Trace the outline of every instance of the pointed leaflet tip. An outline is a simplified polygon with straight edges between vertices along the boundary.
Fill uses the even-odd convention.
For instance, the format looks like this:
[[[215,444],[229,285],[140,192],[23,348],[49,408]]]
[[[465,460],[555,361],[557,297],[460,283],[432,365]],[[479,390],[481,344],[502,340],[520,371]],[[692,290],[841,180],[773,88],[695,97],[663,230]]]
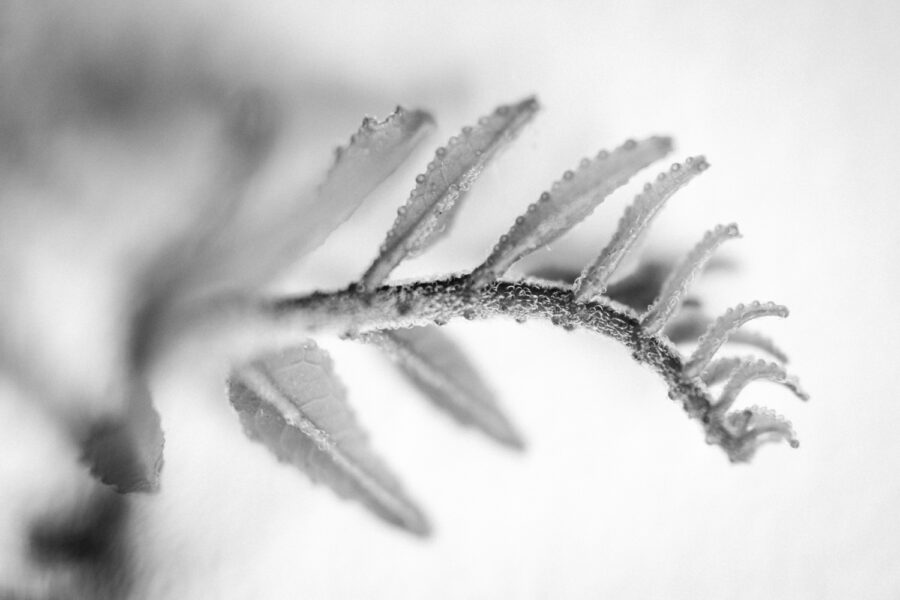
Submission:
[[[740,237],[740,233],[736,224],[730,224],[726,226],[720,225],[713,230],[706,233],[703,238],[692,250],[683,262],[668,277],[658,298],[642,317],[642,326],[646,335],[656,335],[665,325],[678,308],[687,290],[705,266],[715,251],[724,241]]]
[[[733,371],[730,379],[726,385],[713,409],[716,413],[724,413],[732,406],[738,395],[751,380],[764,379],[781,384],[789,389],[799,398],[804,401],[808,400],[809,396],[800,386],[799,382],[795,376],[788,375],[780,365],[760,359],[747,358]]]
[[[678,344],[695,341],[706,329],[712,323],[712,319],[696,311],[691,311],[691,313],[681,316],[670,322],[664,327],[664,333],[673,343]],[[788,363],[788,355],[768,337],[758,332],[741,328],[731,333],[728,339],[728,343],[743,344],[761,350],[783,363]]]
[[[731,437],[725,448],[732,462],[746,462],[750,460],[761,445],[765,443],[775,443],[786,440],[793,449],[799,447],[799,442],[791,424],[788,420],[771,410],[754,406],[741,411],[736,411],[726,414],[722,422]]]
[[[268,356],[234,371],[229,383],[230,400],[240,417],[248,436],[260,441],[280,460],[287,462],[304,471],[314,481],[322,481],[342,497],[358,500],[383,519],[419,535],[426,535],[429,530],[427,519],[408,497],[395,477],[371,450],[366,435],[358,425],[346,399],[344,388],[333,371],[330,356],[311,341],[302,346]]]
[[[382,121],[368,117],[364,119],[358,131],[352,135],[348,144],[335,150],[335,160],[319,190],[320,202],[345,202],[348,197],[357,201],[369,193],[402,163],[417,144],[434,128],[434,118],[423,110],[407,110],[399,107]]]
[[[480,119],[476,125],[463,128],[459,136],[451,138],[446,147],[439,148],[434,159],[423,173],[416,178],[416,185],[405,205],[398,211],[398,215],[381,248],[379,255],[363,276],[361,283],[366,289],[372,289],[382,283],[403,259],[417,255],[439,239],[450,225],[461,200],[491,159],[506,145],[513,140],[520,131],[532,118],[539,108],[537,100],[531,97],[514,104],[501,106],[491,114]]]
[[[610,279],[625,257],[648,228],[667,200],[696,176],[708,168],[708,164],[703,156],[687,158],[683,165],[678,163],[673,164],[668,172],[660,173],[654,182],[646,184],[644,189],[627,209],[620,220],[616,231],[612,239],[593,263],[585,268],[575,284],[575,296],[578,301],[585,302],[605,292]]]
[[[402,164],[417,145],[433,128],[434,120],[429,113],[419,110],[407,110],[399,108],[382,121],[368,118],[347,145],[341,148],[337,158],[317,192],[316,201],[307,207],[302,216],[303,226],[290,232],[295,240],[294,245],[302,247],[295,257],[304,255],[321,244],[330,233],[347,219],[367,196]],[[315,231],[307,231],[312,225]]]
[[[711,324],[704,335],[698,340],[698,346],[685,365],[684,370],[685,375],[689,377],[697,377],[709,363],[715,353],[728,339],[733,332],[748,321],[759,317],[770,316],[787,317],[789,312],[786,307],[769,302],[761,303],[755,301],[749,305],[740,304],[728,310]]]
[[[524,449],[524,440],[510,420],[504,413],[478,371],[458,346],[438,328],[427,326],[361,334],[361,340],[376,346],[386,353],[403,373],[440,409],[444,410],[460,423],[477,428],[498,442],[510,448],[519,450]]]
[[[535,250],[555,240],[592,213],[595,208],[612,192],[626,183],[635,174],[667,154],[672,149],[672,140],[666,137],[653,137],[637,142],[631,139],[610,153],[602,151],[592,160],[584,159],[576,171],[568,171],[552,187],[550,192],[544,192],[536,203],[531,204],[525,213],[518,217],[508,233],[502,236],[485,262],[472,273],[469,282],[471,288],[476,289],[486,285],[507,271],[510,266]]]

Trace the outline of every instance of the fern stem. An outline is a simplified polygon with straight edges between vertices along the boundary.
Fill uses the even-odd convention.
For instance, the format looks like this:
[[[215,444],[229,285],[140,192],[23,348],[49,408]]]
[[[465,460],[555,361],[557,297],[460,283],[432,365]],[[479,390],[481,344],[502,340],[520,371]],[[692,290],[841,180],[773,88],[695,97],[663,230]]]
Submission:
[[[682,357],[674,346],[660,335],[645,335],[637,314],[629,308],[604,298],[589,303],[577,303],[571,289],[529,281],[497,281],[475,291],[468,287],[468,273],[437,280],[386,285],[369,292],[357,286],[330,293],[319,292],[306,296],[282,299],[270,303],[265,309],[274,326],[311,332],[330,331],[349,337],[373,330],[401,328],[431,324],[443,325],[452,319],[461,317],[471,320],[505,316],[521,321],[535,319],[548,321],[567,330],[586,329],[611,338],[628,347],[637,361],[655,370],[667,382],[670,397],[681,402],[688,414],[705,422],[709,442],[722,444],[725,433],[716,423],[707,423],[712,399],[701,380],[685,376]]]

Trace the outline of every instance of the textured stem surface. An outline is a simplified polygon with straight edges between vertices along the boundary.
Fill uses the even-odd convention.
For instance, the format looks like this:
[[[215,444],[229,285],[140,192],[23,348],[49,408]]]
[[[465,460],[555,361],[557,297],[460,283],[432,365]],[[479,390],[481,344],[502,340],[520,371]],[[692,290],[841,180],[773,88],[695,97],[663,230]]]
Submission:
[[[277,301],[267,306],[268,313],[278,328],[299,328],[308,332],[329,331],[351,337],[367,331],[435,324],[442,325],[454,318],[478,319],[505,316],[519,320],[538,319],[548,321],[567,330],[578,328],[590,330],[612,338],[628,347],[637,361],[651,367],[664,378],[670,389],[670,398],[681,401],[690,416],[704,418],[709,411],[710,397],[703,383],[684,376],[682,358],[676,349],[661,336],[648,336],[644,334],[637,316],[631,309],[605,299],[587,303],[577,303],[571,290],[546,284],[526,281],[493,283],[479,290],[467,289],[468,275],[460,275],[438,280],[383,286],[371,292],[363,292],[357,286],[331,293],[320,293]]]
[[[670,398],[680,402],[690,417],[701,420],[709,444],[719,445],[734,463],[748,461],[760,443],[768,439],[751,431],[735,427],[724,416],[711,409],[712,401],[707,385],[689,367],[673,344],[661,334],[649,334],[642,325],[639,316],[632,309],[603,297],[594,302],[578,303],[571,288],[530,281],[496,281],[475,290],[471,285],[471,275],[467,273],[434,280],[382,286],[372,291],[365,291],[359,284],[331,293],[318,292],[306,296],[276,300],[262,307],[264,323],[283,341],[305,333],[328,331],[351,338],[366,332],[434,324],[443,325],[452,319],[462,317],[470,320],[504,316],[523,322],[530,319],[546,320],[566,330],[585,329],[610,337],[629,348],[635,360],[655,370],[667,383]],[[741,305],[720,322],[721,329],[727,324],[736,325],[752,317],[770,314],[785,315],[787,309],[771,304],[754,303],[747,307]],[[770,437],[774,440],[777,436],[794,438],[787,421],[760,418],[777,429]]]

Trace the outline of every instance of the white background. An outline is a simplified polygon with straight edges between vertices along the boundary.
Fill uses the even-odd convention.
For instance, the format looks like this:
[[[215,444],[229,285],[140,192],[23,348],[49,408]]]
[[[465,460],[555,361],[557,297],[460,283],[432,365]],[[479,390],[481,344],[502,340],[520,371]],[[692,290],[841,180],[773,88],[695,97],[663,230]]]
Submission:
[[[168,437],[162,494],[138,500],[134,526],[143,543],[138,595],[151,598],[900,598],[900,449],[897,381],[899,214],[896,207],[900,92],[900,10],[893,2],[575,2],[535,3],[439,2],[306,5],[284,1],[216,9],[198,4],[197,15],[215,14],[227,35],[275,49],[281,59],[271,78],[310,83],[311,107],[323,80],[347,87],[321,126],[336,144],[353,130],[361,113],[384,115],[397,103],[431,109],[440,125],[431,140],[353,218],[286,280],[285,287],[342,286],[364,270],[432,148],[497,105],[535,92],[544,108],[532,126],[486,171],[466,202],[454,234],[423,259],[404,265],[397,276],[429,275],[475,266],[519,212],[580,158],[629,138],[664,132],[676,137],[676,158],[703,152],[713,167],[673,199],[649,236],[647,253],[677,257],[715,223],[738,222],[745,236],[723,252],[738,268],[704,278],[698,290],[712,313],[742,301],[775,299],[793,309],[790,319],[757,324],[787,349],[813,400],[806,406],[775,385],[756,384],[740,402],[765,404],[792,419],[802,447],[765,446],[751,465],[734,466],[704,442],[701,429],[668,400],[662,383],[609,340],[534,324],[453,322],[447,329],[474,356],[529,441],[527,454],[513,455],[462,429],[431,409],[373,350],[321,337],[374,444],[430,513],[436,534],[424,543],[393,530],[269,458],[264,449],[245,440],[225,401],[220,374],[167,363],[154,384]],[[537,261],[584,263],[601,249],[626,203],[643,182],[640,177]],[[42,438],[25,429],[5,441],[17,464],[6,477],[51,473],[52,449],[24,450]]]

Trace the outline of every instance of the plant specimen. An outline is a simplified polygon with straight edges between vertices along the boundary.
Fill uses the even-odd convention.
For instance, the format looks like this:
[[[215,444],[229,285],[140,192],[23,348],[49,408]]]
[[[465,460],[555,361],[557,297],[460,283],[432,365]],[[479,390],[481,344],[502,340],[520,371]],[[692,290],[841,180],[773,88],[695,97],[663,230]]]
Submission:
[[[226,392],[248,435],[265,445],[277,457],[393,524],[420,536],[429,533],[429,520],[375,452],[354,416],[328,355],[311,337],[328,333],[379,348],[439,410],[510,448],[521,448],[524,440],[474,365],[439,327],[455,319],[544,320],[567,330],[582,329],[613,338],[667,383],[670,398],[701,424],[707,443],[720,446],[731,461],[748,461],[763,442],[798,442],[789,422],[764,408],[731,409],[742,388],[756,378],[779,382],[806,400],[797,380],[784,371],[785,354],[766,337],[739,327],[758,316],[787,316],[787,308],[771,303],[739,304],[715,320],[704,315],[686,293],[720,244],[739,235],[736,225],[717,226],[677,265],[643,263],[631,276],[615,278],[668,199],[709,167],[703,156],[686,157],[647,183],[624,213],[610,242],[578,273],[533,273],[525,279],[506,275],[520,259],[556,240],[588,216],[607,196],[672,151],[672,141],[664,136],[630,141],[581,161],[532,202],[473,270],[401,283],[389,278],[399,263],[426,251],[450,231],[456,215],[483,169],[532,121],[540,106],[534,97],[498,107],[438,148],[414,187],[368,269],[344,289],[278,298],[265,291],[264,284],[318,245],[353,213],[362,200],[401,165],[432,128],[433,118],[426,111],[398,109],[382,121],[368,118],[337,154],[323,181],[313,190],[262,219],[254,219],[255,183],[273,153],[280,130],[279,111],[273,99],[260,91],[218,95],[217,86],[189,74],[167,88],[153,78],[104,77],[101,68],[60,70],[49,89],[71,94],[44,93],[48,106],[32,111],[31,98],[9,87],[0,154],[12,190],[57,184],[51,152],[43,152],[45,140],[54,139],[63,151],[71,129],[90,141],[124,138],[123,149],[132,150],[133,139],[153,138],[153,124],[212,104],[214,154],[192,206],[171,236],[131,267],[121,308],[122,338],[117,341],[104,391],[115,408],[99,414],[71,407],[72,386],[55,386],[40,355],[17,347],[15,330],[0,350],[4,369],[48,401],[94,476],[121,494],[158,491],[163,462],[165,416],[156,412],[148,380],[154,363],[183,340],[204,340],[206,351],[225,344],[232,366]],[[31,532],[32,554],[41,561],[86,564],[85,597],[120,596],[120,589],[97,581],[124,577],[123,554],[116,552],[129,506],[102,486],[80,515],[36,522]],[[776,361],[717,355],[726,341],[757,347]],[[11,214],[18,218],[32,209],[27,203],[10,194]],[[159,90],[187,90],[182,105]],[[675,344],[696,342],[696,350],[685,358]],[[5,327],[15,329],[16,321],[3,313]],[[47,121],[45,114],[59,115],[60,123]]]
[[[154,279],[154,287],[135,322],[132,409],[119,423],[108,424],[88,437],[84,448],[96,475],[124,492],[157,489],[162,461],[162,436],[147,393],[141,392],[141,367],[167,337],[194,322],[207,327],[241,324],[256,333],[244,360],[236,364],[228,380],[228,395],[249,436],[263,443],[278,459],[293,465],[345,497],[358,500],[383,519],[419,535],[429,532],[428,520],[372,448],[352,412],[328,355],[309,336],[328,332],[380,348],[439,409],[510,447],[522,447],[522,438],[465,356],[438,328],[453,319],[513,318],[518,321],[545,320],[567,330],[583,329],[605,335],[628,347],[636,361],[659,373],[668,386],[670,398],[701,424],[707,443],[720,446],[732,462],[748,461],[766,441],[799,445],[789,422],[764,407],[730,410],[739,392],[751,381],[761,378],[783,384],[804,401],[808,396],[782,366],[786,356],[766,337],[739,329],[746,321],[769,316],[787,317],[787,308],[770,302],[739,304],[714,320],[684,305],[688,288],[723,242],[740,236],[736,224],[715,226],[674,268],[646,264],[628,278],[613,280],[618,268],[669,198],[709,167],[705,157],[695,155],[673,165],[646,184],[623,215],[610,242],[572,283],[504,277],[511,264],[553,241],[584,219],[613,191],[672,150],[671,140],[662,136],[633,141],[581,161],[521,214],[484,261],[471,271],[416,281],[392,282],[389,275],[402,260],[425,251],[451,228],[454,216],[485,165],[525,127],[539,109],[537,99],[530,98],[498,108],[438,148],[404,204],[370,268],[347,288],[295,297],[265,297],[249,284],[238,290],[220,287],[210,276],[245,264],[246,255],[221,254],[217,237],[241,200],[239,180],[198,230],[206,237],[192,239],[190,256],[178,259],[179,270]],[[399,108],[382,122],[367,118],[347,145],[339,149],[312,211],[317,222],[331,218],[325,233],[340,223],[367,193],[398,166],[433,121],[426,113]],[[232,127],[243,162],[258,163],[272,129],[257,98],[240,110]],[[253,259],[281,257],[297,242],[284,230],[254,240]],[[777,360],[717,356],[720,348],[729,341],[757,347]],[[696,340],[696,350],[685,358],[674,343]],[[205,277],[201,295],[184,293]],[[319,208],[336,204],[343,210],[318,213]],[[319,240],[302,239],[306,247]]]
[[[533,97],[499,107],[437,148],[368,268],[344,289],[291,297],[274,296],[263,286],[326,239],[376,187],[403,163],[434,126],[428,112],[399,108],[384,120],[366,118],[315,189],[302,189],[282,203],[255,211],[284,130],[282,98],[251,90],[266,84],[248,83],[200,51],[203,30],[182,32],[179,44],[160,43],[157,21],[93,1],[52,16],[23,2],[4,7],[4,60],[0,62],[0,208],[0,273],[9,290],[0,306],[0,370],[57,419],[72,447],[100,482],[81,507],[29,523],[29,550],[36,563],[64,576],[56,588],[8,592],[13,597],[77,595],[64,578],[72,576],[88,597],[122,597],[129,580],[127,542],[131,494],[158,491],[162,472],[166,415],[156,413],[151,384],[153,366],[178,344],[200,341],[202,352],[225,354],[231,366],[225,393],[249,436],[264,444],[272,454],[401,528],[421,536],[429,532],[429,520],[370,445],[327,355],[311,338],[330,334],[380,349],[438,410],[508,447],[522,448],[524,440],[476,367],[440,327],[454,319],[543,320],[567,330],[580,329],[611,337],[667,383],[670,398],[701,424],[707,443],[721,447],[731,461],[748,461],[762,443],[797,440],[788,421],[763,408],[732,409],[741,389],[756,378],[776,381],[806,399],[795,378],[784,372],[785,354],[766,337],[741,327],[748,319],[787,315],[786,308],[770,303],[739,305],[715,320],[702,313],[687,291],[720,244],[739,235],[735,225],[716,226],[677,265],[646,262],[623,278],[623,265],[668,199],[709,167],[703,156],[687,157],[650,181],[625,212],[614,235],[592,263],[572,272],[534,272],[524,279],[507,273],[521,258],[551,243],[588,216],[606,197],[673,150],[666,136],[630,141],[577,163],[525,210],[472,271],[402,282],[389,279],[400,262],[424,252],[446,235],[480,174],[534,118],[540,106]],[[103,290],[88,296],[103,317],[76,334],[67,354],[48,351],[39,327],[67,329],[67,293],[91,258],[116,282],[115,299],[104,306]],[[78,275],[41,287],[25,276],[52,263]],[[717,355],[726,342],[755,347],[775,360]],[[188,197],[161,184],[158,195],[141,179],[187,179]],[[148,208],[156,217],[130,227],[133,210]],[[318,106],[307,97],[302,109],[315,120]],[[682,356],[678,344],[697,344],[692,354]],[[149,249],[130,241],[144,233]],[[44,313],[31,305],[45,300]]]

